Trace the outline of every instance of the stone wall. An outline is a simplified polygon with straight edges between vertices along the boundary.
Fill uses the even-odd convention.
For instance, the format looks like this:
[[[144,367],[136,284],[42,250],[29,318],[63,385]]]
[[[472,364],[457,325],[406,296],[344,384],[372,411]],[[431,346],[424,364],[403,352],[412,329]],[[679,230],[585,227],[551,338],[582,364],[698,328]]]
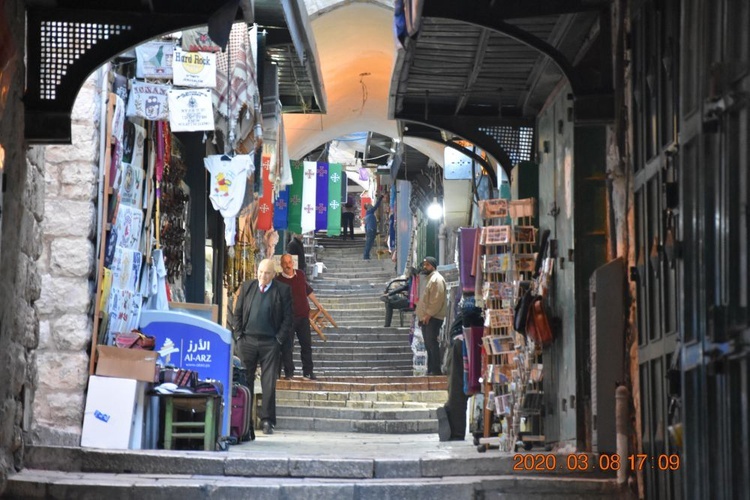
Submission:
[[[94,251],[97,219],[96,204],[98,172],[100,101],[98,79],[99,71],[87,80],[79,93],[72,112],[72,145],[46,147],[44,215],[42,226],[42,253],[38,264],[42,287],[41,296],[38,302],[39,318],[39,344],[36,356],[37,388],[33,406],[34,421],[30,438],[33,443],[79,446],[89,362],[88,350],[91,341],[95,269]]]
[[[43,215],[44,180],[43,173],[43,148],[33,148],[27,151],[24,142],[24,110],[22,101],[24,85],[24,4],[19,0],[0,1],[0,83],[0,172],[4,177],[4,185],[1,190],[0,235],[0,496],[5,488],[8,474],[20,467],[23,460],[24,443],[23,434],[30,426],[29,402],[33,396],[34,388],[33,362],[38,341],[38,316],[35,304],[40,295],[41,281],[35,266],[41,252],[41,223]]]

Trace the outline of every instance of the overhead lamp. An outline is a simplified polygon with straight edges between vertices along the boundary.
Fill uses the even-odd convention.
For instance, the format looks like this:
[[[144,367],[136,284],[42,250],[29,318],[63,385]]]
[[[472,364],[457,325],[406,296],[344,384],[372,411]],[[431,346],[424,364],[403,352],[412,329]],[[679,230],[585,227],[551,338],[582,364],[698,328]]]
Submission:
[[[428,218],[435,220],[440,219],[443,214],[443,210],[442,206],[438,201],[436,197],[434,197],[432,203],[428,206],[427,210],[427,214]]]

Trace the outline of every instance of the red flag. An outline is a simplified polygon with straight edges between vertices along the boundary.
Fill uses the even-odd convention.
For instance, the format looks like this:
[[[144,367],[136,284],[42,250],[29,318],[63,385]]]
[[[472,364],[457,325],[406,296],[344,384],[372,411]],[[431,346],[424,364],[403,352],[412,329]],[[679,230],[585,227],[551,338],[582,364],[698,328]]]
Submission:
[[[273,215],[274,211],[273,198],[273,186],[269,178],[270,171],[271,155],[262,155],[261,172],[263,187],[263,193],[259,201],[257,230],[270,230],[273,226]]]

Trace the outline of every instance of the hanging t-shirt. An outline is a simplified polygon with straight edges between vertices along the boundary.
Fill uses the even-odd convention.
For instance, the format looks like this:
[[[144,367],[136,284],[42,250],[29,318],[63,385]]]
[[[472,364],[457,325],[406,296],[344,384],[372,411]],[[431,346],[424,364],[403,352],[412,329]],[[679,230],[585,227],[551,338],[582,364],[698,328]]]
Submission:
[[[247,177],[254,171],[253,161],[251,155],[238,155],[232,158],[225,155],[210,155],[204,159],[204,164],[210,175],[210,192],[209,197],[215,210],[220,211],[224,218],[236,217],[242,207],[242,202],[244,197]]]

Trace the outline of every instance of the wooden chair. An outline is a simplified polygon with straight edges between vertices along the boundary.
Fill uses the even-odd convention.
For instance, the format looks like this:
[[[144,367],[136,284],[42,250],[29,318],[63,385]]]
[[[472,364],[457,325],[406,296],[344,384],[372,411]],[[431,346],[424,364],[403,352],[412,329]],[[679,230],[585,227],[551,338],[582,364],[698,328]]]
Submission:
[[[221,396],[212,394],[176,394],[161,396],[165,402],[164,449],[173,449],[176,439],[203,439],[203,449],[207,451],[214,451],[217,438],[221,412]],[[178,410],[183,410],[188,418],[181,418]],[[202,418],[193,418],[197,415],[202,415]]]
[[[309,320],[311,327],[323,341],[327,341],[327,336],[323,333],[323,329],[330,325],[334,327],[338,327],[335,321],[328,312],[317,299],[312,299],[315,307],[310,310]]]

